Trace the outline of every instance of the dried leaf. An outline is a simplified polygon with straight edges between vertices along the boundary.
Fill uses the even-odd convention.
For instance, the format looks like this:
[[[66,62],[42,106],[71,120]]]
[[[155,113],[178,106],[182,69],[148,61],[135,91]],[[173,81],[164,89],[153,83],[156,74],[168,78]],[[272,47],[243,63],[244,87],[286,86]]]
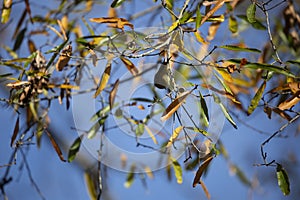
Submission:
[[[184,92],[179,96],[172,102],[171,103],[166,109],[165,111],[160,119],[163,121],[165,121],[170,118],[173,114],[173,113],[177,111],[178,109],[183,103],[187,97],[189,95],[190,95],[193,90],[189,90],[191,91],[186,91]]]
[[[293,106],[297,104],[300,100],[299,94],[300,96],[300,91],[299,91],[296,93],[290,98],[283,102],[278,105],[278,107],[280,110],[284,110],[289,109]]]
[[[145,125],[145,129],[151,138],[153,140],[154,144],[158,144],[158,143],[150,128],[149,127]]]
[[[120,58],[130,72],[133,76],[136,76],[138,74],[138,70],[132,62],[126,58],[121,56]]]
[[[183,126],[180,126],[176,128],[173,132],[173,133],[170,138],[166,146],[166,147],[170,147],[172,145],[179,135],[183,128]]]
[[[19,32],[20,28],[21,28],[24,21],[26,17],[26,10],[25,8],[19,20],[17,26],[16,24],[16,28],[12,37],[12,39],[16,39],[16,37]]]
[[[13,134],[11,138],[11,141],[10,146],[12,147],[17,136],[19,132],[19,115],[17,118],[17,121],[16,121],[14,129]]]
[[[110,109],[112,109],[114,104],[114,102],[116,95],[119,84],[119,79],[117,79],[113,86],[113,87],[109,95],[109,101]]]
[[[37,51],[35,50],[37,50],[33,41],[29,39],[28,40],[28,45],[29,51],[31,54],[35,52]]]
[[[183,181],[182,176],[182,169],[180,165],[177,160],[171,157],[172,165],[173,168],[175,172],[175,176],[178,184],[182,184]]]
[[[133,23],[132,25],[128,20],[127,20],[123,18],[107,17],[103,17],[101,18],[90,18],[91,23],[92,22],[101,23],[107,23],[111,25],[112,27],[117,28],[123,30],[124,30],[124,26],[128,26],[132,29],[134,29]]]
[[[193,188],[194,187],[198,184],[200,183],[200,179],[203,173],[207,168],[209,164],[212,160],[215,157],[211,156],[209,157],[202,163],[198,169],[194,178],[193,184]]]
[[[30,5],[29,0],[25,0],[26,10],[29,16],[31,22],[33,25],[33,21],[31,13]]]
[[[89,50],[89,51],[91,55],[93,66],[96,67],[97,65],[97,61],[98,59],[96,54],[94,50],[90,49]]]
[[[279,164],[277,162],[276,173],[278,182],[278,186],[279,186],[281,190],[284,195],[289,195],[290,193],[290,187],[289,178],[287,173],[283,167]]]
[[[25,34],[25,33],[27,29],[26,27],[22,29],[17,36],[17,37],[16,39],[13,47],[13,51],[15,51],[19,49],[23,41]]]
[[[209,18],[218,10],[222,7],[225,1],[226,0],[218,0],[215,6],[208,12],[207,13],[206,15],[202,17],[200,24],[202,25],[204,22],[208,20],[208,18]]]
[[[106,86],[110,77],[111,69],[111,64],[112,63],[108,62],[105,70],[104,71],[100,80],[99,86],[97,88],[95,93],[93,97],[96,98]]]
[[[51,143],[55,150],[61,161],[66,162],[66,160],[64,158],[60,148],[53,137],[48,130],[45,130],[45,131],[51,142]]]
[[[201,182],[199,182],[208,200],[209,198],[210,200],[211,196],[206,186],[202,180],[199,181]]]
[[[70,59],[70,57],[72,54],[72,47],[70,44],[66,46],[62,51],[60,57],[59,57],[57,62],[56,65],[56,70],[58,71],[62,71],[63,69],[68,63]]]
[[[251,103],[248,108],[247,113],[249,115],[251,115],[254,110],[255,110],[258,105],[259,101],[260,101],[266,86],[266,81],[264,81],[261,85],[259,89],[257,91],[255,95],[251,101]]]
[[[68,162],[71,162],[75,159],[76,155],[80,149],[82,139],[84,135],[82,135],[77,138],[76,139],[73,143],[69,149],[68,158]]]

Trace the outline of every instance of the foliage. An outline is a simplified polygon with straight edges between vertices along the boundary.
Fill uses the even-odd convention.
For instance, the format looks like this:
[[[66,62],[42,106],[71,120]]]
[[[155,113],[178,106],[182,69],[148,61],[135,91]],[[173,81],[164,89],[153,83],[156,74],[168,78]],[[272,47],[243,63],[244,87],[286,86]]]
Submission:
[[[271,158],[271,154],[266,152],[265,146],[281,134],[289,126],[294,126],[299,117],[300,71],[298,58],[300,42],[299,35],[300,17],[293,1],[258,1],[228,0],[206,1],[188,0],[182,1],[160,0],[148,1],[153,7],[127,15],[123,14],[135,1],[115,0],[109,3],[106,16],[94,16],[93,10],[102,5],[94,1],[61,1],[57,9],[48,8],[44,16],[35,13],[38,4],[25,0],[23,14],[15,16],[19,18],[16,27],[12,27],[12,9],[22,2],[3,0],[1,22],[3,24],[1,34],[5,34],[5,29],[14,30],[13,44],[2,44],[1,48],[5,51],[1,57],[1,81],[9,93],[9,97],[1,97],[1,103],[8,106],[16,116],[10,144],[13,149],[10,161],[1,167],[12,168],[16,163],[17,154],[34,139],[39,148],[41,138],[48,138],[61,161],[71,162],[76,159],[84,140],[100,140],[97,159],[99,166],[104,165],[100,162],[104,155],[105,144],[103,139],[114,126],[113,120],[119,120],[129,127],[137,146],[155,151],[167,157],[166,171],[170,175],[172,168],[178,184],[183,183],[184,163],[187,170],[195,170],[195,178],[191,186],[201,185],[207,198],[211,198],[202,178],[216,156],[224,157],[243,184],[253,188],[253,184],[239,167],[231,162],[225,148],[218,139],[220,134],[211,131],[215,115],[211,109],[218,106],[218,115],[222,115],[233,128],[238,129],[240,120],[238,116],[242,115],[251,117],[255,112],[264,112],[271,121],[284,120],[282,127],[262,141],[261,148],[262,162],[255,166],[275,167],[279,187],[284,195],[290,195],[290,185],[288,173],[278,161]],[[54,107],[55,102],[65,106],[68,113],[73,99],[82,94],[91,94],[89,98],[97,100],[98,111],[88,117],[92,123],[89,129],[81,131],[69,145],[68,158],[64,157],[59,136],[52,133],[49,113]],[[142,91],[147,95],[131,96],[125,99],[119,99],[123,91],[120,87],[130,80],[135,88],[139,88],[144,75],[150,77],[155,82]],[[135,173],[141,172],[152,178],[152,168],[137,163],[128,164],[128,175],[124,185],[130,187],[136,177]],[[160,25],[157,19],[148,21],[159,28],[154,31],[140,31],[136,25],[137,21],[153,14],[163,16],[164,25]],[[86,171],[85,176],[92,199],[100,198],[102,187],[101,178],[94,181]],[[266,34],[268,39],[262,47],[251,46],[244,34]],[[4,186],[10,183],[9,173],[5,173],[0,183],[2,195],[6,197]],[[186,156],[183,164],[172,153],[181,147]],[[270,10],[281,11],[276,17],[284,19],[281,21],[270,17]],[[84,89],[84,74],[88,74],[90,86]],[[156,133],[158,127],[152,127],[151,120],[165,127]],[[224,32],[230,36],[230,40],[219,41]],[[191,114],[188,106],[190,101],[197,114]],[[151,142],[143,143],[143,138],[147,133]],[[127,157],[121,157],[122,162],[126,165]],[[97,175],[101,177],[101,167],[98,167]],[[147,62],[154,64],[147,68]],[[253,36],[250,40],[260,40]],[[128,71],[131,76],[123,76]],[[92,12],[93,16],[85,17]],[[136,109],[129,113],[128,109]],[[175,73],[180,73],[182,79]],[[144,74],[152,71],[151,75]]]

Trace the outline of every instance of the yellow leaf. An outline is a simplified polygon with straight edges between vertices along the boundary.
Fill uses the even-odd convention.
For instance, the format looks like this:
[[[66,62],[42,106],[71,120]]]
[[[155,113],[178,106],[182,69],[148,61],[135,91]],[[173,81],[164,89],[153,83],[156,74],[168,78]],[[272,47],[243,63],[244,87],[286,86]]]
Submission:
[[[203,44],[206,44],[207,43],[201,35],[199,30],[198,29],[195,33],[194,31],[195,38],[196,36],[197,41]]]
[[[133,23],[132,25],[129,21],[123,18],[109,17],[102,17],[100,18],[90,18],[91,23],[92,22],[101,23],[106,23],[111,25],[112,27],[124,30],[124,26],[128,26],[132,29],[134,29]]]
[[[78,90],[81,88],[79,86],[66,84],[55,85],[53,84],[48,84],[48,88],[54,88],[69,89],[73,89]]]
[[[183,126],[180,126],[176,128],[173,133],[169,140],[169,141],[166,146],[166,147],[170,147],[172,145],[179,135],[183,128]]]
[[[205,21],[206,21],[218,10],[222,7],[225,1],[226,0],[218,0],[215,6],[209,11],[207,13],[203,18],[202,16],[202,19],[200,23],[201,26]]]
[[[3,6],[2,10],[1,23],[6,24],[9,19],[11,11],[12,4],[12,0],[3,0]]]
[[[109,61],[109,64],[108,62],[105,70],[104,73],[103,73],[98,87],[93,97],[96,98],[106,86],[110,77],[111,69],[111,64]]]
[[[84,173],[84,177],[86,184],[86,186],[88,190],[89,196],[90,194],[90,199],[92,200],[96,200],[97,198],[97,193],[95,183],[93,180],[92,176],[87,172]]]
[[[300,100],[299,95],[300,95],[300,91],[296,93],[295,93],[291,98],[279,104],[278,108],[281,110],[289,109],[293,106],[297,104]]]
[[[147,175],[150,179],[153,179],[154,176],[153,175],[151,168],[147,166],[145,166],[144,170]]]
[[[154,144],[158,144],[158,143],[155,137],[149,127],[145,125],[144,127],[147,132],[151,138],[153,140]]]
[[[110,109],[114,108],[113,107],[115,98],[119,84],[119,79],[117,79],[113,86],[113,87],[109,95],[109,101]]]
[[[133,76],[136,76],[138,74],[138,70],[132,62],[126,58],[121,56],[120,58],[130,72]]]
[[[191,91],[186,91],[184,92],[179,96],[172,102],[171,103],[166,109],[161,118],[162,121],[165,121],[171,117],[173,113],[177,111],[179,107],[180,107],[187,97],[193,90],[189,90]]]
[[[171,157],[172,165],[175,172],[175,176],[177,180],[178,185],[179,184],[182,184],[183,181],[182,176],[182,169],[180,165],[177,160]]]

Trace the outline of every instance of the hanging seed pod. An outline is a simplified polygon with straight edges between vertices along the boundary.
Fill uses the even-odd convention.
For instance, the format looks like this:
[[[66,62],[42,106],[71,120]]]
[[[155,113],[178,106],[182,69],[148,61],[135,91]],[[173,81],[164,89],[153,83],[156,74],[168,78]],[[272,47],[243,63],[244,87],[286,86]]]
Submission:
[[[66,46],[62,51],[57,63],[56,64],[56,70],[58,71],[62,71],[63,69],[68,63],[70,59],[70,57],[72,54],[72,47],[70,44]]]

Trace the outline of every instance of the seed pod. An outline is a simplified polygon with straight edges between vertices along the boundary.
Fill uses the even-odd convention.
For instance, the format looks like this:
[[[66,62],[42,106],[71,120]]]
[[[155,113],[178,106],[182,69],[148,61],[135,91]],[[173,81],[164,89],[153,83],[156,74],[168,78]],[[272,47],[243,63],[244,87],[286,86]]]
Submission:
[[[169,89],[170,87],[170,79],[169,72],[168,68],[166,64],[161,64],[158,71],[156,73],[154,77],[154,83],[155,87],[159,88],[160,89]]]

